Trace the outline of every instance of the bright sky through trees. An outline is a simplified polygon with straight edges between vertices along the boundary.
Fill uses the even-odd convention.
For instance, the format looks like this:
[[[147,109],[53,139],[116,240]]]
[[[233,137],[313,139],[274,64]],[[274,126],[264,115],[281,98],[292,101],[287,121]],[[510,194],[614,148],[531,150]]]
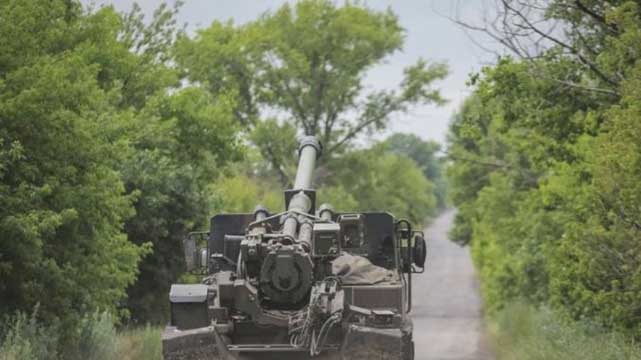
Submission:
[[[391,133],[398,132],[414,133],[424,139],[432,139],[444,144],[447,127],[452,114],[459,108],[463,100],[470,92],[465,84],[469,73],[478,71],[482,65],[490,61],[493,56],[478,48],[458,25],[448,19],[448,17],[458,17],[475,22],[483,14],[484,0],[439,1],[435,0],[407,1],[371,0],[366,2],[369,7],[382,10],[390,8],[399,16],[400,23],[406,30],[406,40],[402,51],[395,54],[388,58],[385,64],[376,66],[369,74],[367,84],[373,88],[393,88],[402,80],[404,68],[414,63],[420,57],[432,60],[448,62],[450,72],[448,77],[434,85],[442,90],[442,95],[450,101],[444,106],[425,105],[417,108],[409,114],[395,115],[387,132],[378,136],[382,138]],[[207,26],[214,20],[226,20],[233,19],[234,23],[243,23],[253,20],[265,11],[274,10],[287,1],[277,0],[189,0],[183,5],[178,15],[179,22],[187,23],[189,31]],[[121,11],[128,11],[132,5],[130,0],[98,0],[97,4],[112,4]],[[144,13],[150,16],[159,4],[159,0],[143,0],[138,2]],[[484,46],[497,47],[497,44],[485,43]]]

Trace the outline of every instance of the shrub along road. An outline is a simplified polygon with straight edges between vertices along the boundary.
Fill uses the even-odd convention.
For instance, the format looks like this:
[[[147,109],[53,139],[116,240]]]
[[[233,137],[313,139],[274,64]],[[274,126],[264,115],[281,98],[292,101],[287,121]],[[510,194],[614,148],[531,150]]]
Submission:
[[[413,276],[413,303],[412,316],[414,320],[414,335],[417,360],[487,360],[492,359],[485,342],[481,300],[474,268],[469,255],[469,248],[463,248],[448,240],[447,233],[451,226],[455,211],[450,209],[436,219],[426,230],[426,238],[428,242],[428,261],[426,273]]]

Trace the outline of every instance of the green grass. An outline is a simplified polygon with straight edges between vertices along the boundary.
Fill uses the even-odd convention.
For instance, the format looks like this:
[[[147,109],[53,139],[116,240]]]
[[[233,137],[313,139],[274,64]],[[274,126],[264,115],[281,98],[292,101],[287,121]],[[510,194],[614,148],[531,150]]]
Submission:
[[[498,360],[551,360],[555,359],[572,360],[641,360],[641,348],[631,340],[620,334],[602,329],[597,326],[582,322],[564,323],[549,309],[537,309],[531,306],[520,304],[513,304],[492,317],[489,326],[494,348]]]
[[[52,359],[79,360],[161,360],[162,356],[160,337],[161,329],[150,326],[116,331],[111,317],[106,313],[97,313],[82,319],[75,330],[76,337],[69,343],[62,344],[59,337],[58,325],[44,326],[36,321],[34,315],[19,314],[12,317],[5,317],[0,325],[0,360],[48,360]]]
[[[118,360],[158,360],[162,359],[162,351],[160,337],[161,329],[159,328],[147,326],[148,327],[126,330],[119,333],[117,337]]]
[[[22,313],[12,317],[5,317],[2,321],[0,332],[0,360],[37,360],[57,357],[55,350],[57,341],[55,329],[43,327],[35,321],[34,316],[28,316]]]

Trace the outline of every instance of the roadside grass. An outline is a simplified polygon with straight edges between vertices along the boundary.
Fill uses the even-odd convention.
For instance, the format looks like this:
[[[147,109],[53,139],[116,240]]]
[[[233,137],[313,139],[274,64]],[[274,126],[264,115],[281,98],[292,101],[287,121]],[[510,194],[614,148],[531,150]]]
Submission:
[[[162,359],[162,350],[160,338],[161,334],[161,329],[157,327],[146,326],[142,328],[129,329],[119,332],[117,336],[117,351],[119,360],[158,360]]]
[[[77,336],[71,344],[61,345],[59,335],[59,325],[44,326],[35,320],[35,315],[27,315],[22,313],[11,317],[5,317],[0,324],[0,360],[48,360],[52,359],[81,360],[162,360],[162,354],[160,335],[160,328],[148,326],[117,331],[113,325],[112,318],[106,313],[98,313],[85,317],[80,323],[76,331]]]
[[[551,360],[555,359],[572,360],[641,360],[641,347],[625,336],[611,331],[607,331],[592,324],[580,322],[564,323],[550,310],[545,308],[539,309],[518,302],[507,307],[492,317],[489,322],[489,329],[493,342],[493,346],[498,360]]]
[[[57,339],[55,329],[42,326],[36,322],[33,316],[21,313],[13,317],[7,317],[3,318],[0,328],[0,360],[37,360],[51,358],[57,358],[57,353],[55,352]]]

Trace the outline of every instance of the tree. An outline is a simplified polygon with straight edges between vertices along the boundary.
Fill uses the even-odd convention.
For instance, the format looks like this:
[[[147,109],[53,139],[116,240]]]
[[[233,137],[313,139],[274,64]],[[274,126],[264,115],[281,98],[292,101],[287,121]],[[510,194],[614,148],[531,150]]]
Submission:
[[[399,217],[407,218],[415,224],[420,225],[436,208],[436,199],[433,193],[433,185],[424,175],[415,162],[406,157],[389,153],[383,145],[379,144],[369,149],[352,151],[335,160],[328,167],[333,170],[328,176],[327,187],[319,188],[319,194],[329,193],[328,199],[337,198],[336,194],[344,194],[338,206],[343,209],[345,205],[354,206],[353,201],[357,206],[343,210],[352,211],[388,211]]]
[[[434,141],[425,141],[413,134],[407,134],[397,133],[388,137],[383,144],[391,152],[401,156],[405,156],[413,160],[422,169],[424,176],[434,184],[434,195],[437,200],[437,207],[443,209],[446,205],[446,189],[447,185],[443,174],[444,160],[436,155],[440,150],[440,144]]]
[[[201,89],[181,85],[179,71],[172,66],[171,50],[179,29],[174,21],[177,9],[161,5],[150,22],[145,22],[137,6],[127,15],[120,14],[111,7],[85,9],[75,1],[35,2],[0,2],[0,41],[5,49],[0,56],[0,223],[0,272],[1,312],[30,311],[39,303],[38,317],[50,323],[58,319],[63,322],[63,342],[73,341],[77,323],[84,314],[107,309],[118,321],[131,315],[135,321],[162,321],[166,316],[166,296],[169,286],[182,272],[181,240],[186,233],[205,222],[209,209],[207,187],[225,165],[241,157],[242,149],[231,111],[234,99],[229,96],[212,97]]]
[[[604,1],[596,0],[543,0],[523,1],[495,0],[489,3],[492,8],[486,9],[482,24],[475,23],[459,18],[453,20],[467,30],[483,33],[501,44],[514,55],[531,63],[530,71],[540,77],[546,77],[564,87],[573,87],[611,97],[618,97],[618,85],[625,76],[625,72],[633,62],[634,56],[620,57],[614,61],[604,50],[613,38],[622,38],[622,27],[611,20],[612,9],[639,5],[633,1],[625,0]],[[584,71],[589,74],[589,78],[578,79],[559,74],[547,74],[544,69],[536,66],[536,60],[543,55],[573,61]]]
[[[325,146],[325,159],[331,158],[333,154],[345,151],[358,136],[385,128],[391,114],[405,112],[412,104],[443,103],[438,91],[431,88],[433,82],[444,77],[447,72],[445,65],[421,60],[407,68],[399,89],[365,92],[363,82],[365,72],[402,47],[403,32],[395,15],[389,11],[379,12],[349,2],[338,8],[329,0],[304,0],[292,6],[286,4],[273,13],[267,13],[257,20],[240,26],[230,23],[214,22],[209,28],[199,31],[194,38],[182,37],[177,46],[177,60],[185,69],[190,80],[201,85],[213,95],[232,92],[239,97],[234,110],[235,118],[249,132],[259,133],[251,136],[255,140],[275,135],[270,131],[265,134],[261,131],[286,126],[301,130],[303,134],[318,136]],[[284,139],[255,142],[285,184],[290,180],[293,148],[281,153],[268,146]],[[263,126],[263,121],[269,121],[273,125]]]
[[[608,326],[631,334],[637,338],[641,338],[641,326],[638,320],[638,305],[641,295],[641,260],[639,256],[641,240],[641,199],[639,195],[641,180],[641,124],[639,120],[641,113],[641,67],[638,62],[625,72],[630,75],[620,84],[621,101],[604,112],[605,120],[597,137],[586,139],[580,148],[587,160],[582,168],[567,168],[554,177],[555,184],[569,184],[565,187],[555,186],[548,191],[560,200],[571,216],[567,220],[565,235],[560,241],[558,255],[551,260],[551,269],[558,272],[551,288],[552,302],[559,307],[563,307],[573,317],[591,317]],[[621,41],[634,46],[641,40],[640,23],[641,14],[637,6],[622,6],[610,14],[623,34]],[[623,55],[612,50],[608,55],[612,57],[622,56],[627,58],[630,47],[616,46],[624,51]]]
[[[103,129],[120,116],[112,102],[113,94],[100,85],[101,70],[92,57],[98,49],[113,50],[110,38],[104,36],[106,29],[113,29],[117,16],[108,9],[85,15],[78,3],[64,1],[40,2],[0,2],[0,40],[4,49],[0,58],[0,295],[0,311],[4,313],[20,310],[30,312],[39,303],[38,316],[48,322],[62,321],[63,337],[71,338],[74,325],[84,313],[103,308],[117,314],[127,286],[135,280],[139,259],[150,250],[147,245],[130,243],[122,230],[123,221],[133,215],[132,197],[127,195],[120,174],[110,165],[121,160],[122,144],[111,141]]]
[[[105,60],[102,80],[106,87],[115,85],[120,94],[116,104],[124,116],[107,130],[111,138],[126,145],[123,155],[123,160],[114,165],[121,175],[127,191],[134,199],[135,215],[125,221],[124,228],[130,241],[136,244],[150,243],[152,252],[141,260],[137,281],[129,287],[126,306],[130,313],[130,320],[137,323],[151,322],[165,323],[169,312],[166,295],[172,283],[176,282],[183,271],[182,240],[190,231],[199,230],[205,225],[210,214],[208,185],[218,177],[225,165],[241,158],[242,150],[232,112],[234,98],[222,94],[214,98],[202,89],[180,85],[180,70],[172,66],[172,51],[175,40],[182,31],[177,25],[175,18],[180,2],[172,9],[163,4],[155,12],[148,24],[136,4],[128,14],[118,14],[119,24],[113,33],[119,53],[117,58],[111,52],[97,58]]]
[[[494,67],[485,69],[477,81],[475,91],[452,122],[447,155],[453,163],[448,169],[452,200],[459,209],[450,237],[462,244],[471,244],[473,257],[481,275],[483,289],[489,311],[497,310],[513,299],[524,298],[536,303],[549,300],[549,259],[555,254],[554,241],[562,236],[565,214],[556,211],[557,204],[541,189],[562,164],[578,167],[583,158],[577,152],[577,141],[594,129],[595,119],[590,113],[598,110],[601,105],[599,101],[590,101],[592,95],[575,88],[566,89],[566,96],[558,97],[558,83],[546,78],[532,78],[529,73],[529,63],[503,59]],[[570,73],[577,68],[573,62],[547,61],[542,58],[537,66],[553,74]]]
[[[130,146],[130,150],[123,162],[118,166],[127,189],[136,199],[134,203],[136,214],[125,222],[125,230],[130,240],[136,244],[149,243],[153,245],[153,252],[142,259],[138,279],[128,290],[127,306],[132,312],[132,320],[139,323],[149,322],[162,323],[166,321],[169,311],[166,295],[170,287],[184,271],[182,241],[189,232],[201,229],[207,225],[211,209],[209,205],[209,184],[220,175],[220,168],[241,157],[241,149],[227,99],[212,100],[209,95],[199,89],[185,88],[170,95],[158,94],[146,102],[146,106],[119,127]]]
[[[491,313],[516,299],[552,306],[558,313],[573,319],[584,319],[625,332],[639,340],[641,333],[638,318],[640,297],[639,224],[640,143],[639,111],[641,78],[639,68],[641,11],[636,1],[560,1],[551,1],[536,9],[536,14],[561,21],[564,36],[559,43],[525,60],[502,59],[473,78],[474,92],[452,123],[448,153],[453,165],[449,169],[453,202],[460,208],[453,234],[457,241],[471,244],[473,256],[481,277],[487,308]],[[504,26],[512,27],[525,24],[519,31],[540,36],[534,28],[542,24],[522,9],[534,9],[535,3],[501,1],[508,11]],[[517,16],[518,22],[514,23],[509,16]]]

